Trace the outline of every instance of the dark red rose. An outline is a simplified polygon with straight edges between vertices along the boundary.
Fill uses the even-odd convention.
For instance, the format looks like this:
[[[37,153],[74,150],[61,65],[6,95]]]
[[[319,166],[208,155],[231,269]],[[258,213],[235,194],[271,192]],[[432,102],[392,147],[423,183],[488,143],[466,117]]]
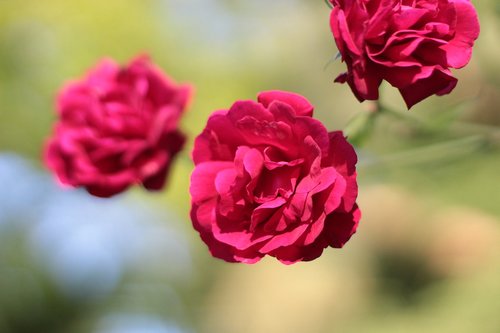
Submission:
[[[359,101],[379,99],[378,87],[384,79],[398,89],[409,107],[432,95],[442,95],[450,93],[457,84],[457,79],[450,73],[450,68],[461,68],[470,61],[473,45],[479,34],[479,24],[476,11],[469,0],[330,0],[333,6],[330,24],[339,51],[347,65],[347,72],[337,77],[336,82],[347,82]]]
[[[260,93],[257,101],[238,101],[227,111],[217,111],[209,118],[206,128],[195,140],[193,155],[195,167],[191,177],[190,191],[192,199],[191,217],[195,228],[214,256],[230,262],[256,263],[265,255],[270,255],[287,264],[316,259],[327,246],[341,248],[356,230],[361,213],[356,204],[357,188],[355,164],[358,160],[355,151],[340,132],[328,132],[321,122],[312,118],[313,107],[304,97],[289,92],[271,91]]]
[[[112,60],[103,60],[82,79],[67,85],[61,90],[57,100],[58,121],[55,126],[54,133],[46,146],[45,157],[46,164],[57,176],[61,183],[76,187],[82,186],[95,196],[108,197],[121,192],[135,184],[141,184],[149,190],[158,190],[163,187],[172,160],[183,146],[185,138],[178,128],[179,120],[183,113],[189,100],[191,89],[185,85],[179,86],[166,76],[145,57],[138,57],[127,66],[122,68]]]

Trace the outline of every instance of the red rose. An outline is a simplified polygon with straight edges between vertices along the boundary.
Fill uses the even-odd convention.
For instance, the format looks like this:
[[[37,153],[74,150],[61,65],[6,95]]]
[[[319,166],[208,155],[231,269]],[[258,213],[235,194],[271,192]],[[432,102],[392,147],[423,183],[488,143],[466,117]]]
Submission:
[[[48,142],[45,153],[45,162],[63,184],[85,187],[91,194],[101,197],[108,197],[123,191],[132,184],[143,184],[148,190],[157,190],[163,187],[172,160],[184,145],[185,137],[178,129],[179,120],[189,99],[191,89],[187,86],[178,86],[167,77],[145,57],[139,57],[122,69],[113,60],[103,60],[83,79],[69,84],[63,88],[58,97],[57,106],[59,120],[55,126],[54,135]]]
[[[449,68],[460,68],[466,65],[471,57],[472,47],[479,34],[479,24],[476,12],[469,0],[330,0],[334,7],[331,13],[330,25],[342,58],[347,63],[347,72],[338,76],[336,82],[347,82],[359,101],[379,99],[378,88],[383,79],[398,88],[409,108],[424,99],[434,94],[441,95],[451,93],[458,81],[450,72]]]
[[[214,256],[230,262],[255,263],[265,255],[272,256],[287,264],[312,260],[318,257],[327,246],[342,247],[356,230],[361,214],[356,204],[357,188],[355,165],[357,161],[356,153],[340,132],[328,132],[321,122],[312,118],[313,107],[304,97],[288,92],[271,91],[260,93],[257,101],[238,101],[227,111],[217,111],[209,118],[206,128],[195,140],[193,155],[195,167],[191,177],[190,191],[192,198],[191,218],[194,226]]]

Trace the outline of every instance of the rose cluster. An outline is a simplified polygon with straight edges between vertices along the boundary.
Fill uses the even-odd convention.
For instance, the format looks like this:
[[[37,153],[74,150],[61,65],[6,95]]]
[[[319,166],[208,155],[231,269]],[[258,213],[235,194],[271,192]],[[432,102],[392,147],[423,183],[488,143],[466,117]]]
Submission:
[[[357,230],[361,214],[357,204],[356,152],[341,131],[328,131],[320,121],[313,118],[313,105],[304,97],[294,93],[274,90],[260,93],[256,101],[248,100],[237,101],[227,110],[216,111],[209,118],[205,128],[195,139],[192,156],[195,166],[190,182],[191,208],[190,214],[193,225],[214,256],[229,262],[256,263],[265,256],[271,256],[286,264],[316,259],[328,247],[341,248]],[[58,121],[45,149],[45,162],[62,184],[84,188],[94,196],[111,197],[138,183],[149,190],[159,190],[164,186],[172,161],[184,145],[185,137],[179,129],[179,122],[191,96],[191,86],[175,84],[145,57],[139,57],[123,68],[111,60],[103,60],[83,78],[67,85],[62,89],[57,100]],[[330,25],[342,59],[347,64],[347,71],[336,78],[336,82],[347,82],[358,100],[378,100],[380,83],[386,81],[399,90],[409,108],[431,95],[442,95],[451,92],[458,82],[449,69],[463,67],[470,61],[473,45],[479,34],[479,24],[476,12],[469,0],[328,0],[332,7]]]
[[[312,260],[320,256],[325,247],[342,247],[356,230],[360,217],[360,211],[356,205],[357,189],[355,165],[357,161],[355,151],[340,132],[328,132],[321,122],[312,118],[313,107],[304,97],[292,93],[276,91],[260,93],[257,102],[249,100],[236,102],[229,110],[215,112],[209,119],[205,129],[195,140],[193,155],[195,168],[192,174],[190,191],[192,198],[191,217],[195,228],[214,256],[230,262],[255,263],[267,254],[287,264],[302,261]]]
[[[110,59],[104,60],[91,70],[85,78],[68,84],[61,91],[57,100],[58,121],[55,126],[54,133],[46,145],[45,160],[48,167],[53,170],[61,183],[76,187],[85,187],[91,194],[101,197],[108,197],[121,192],[135,184],[141,184],[149,190],[160,190],[163,186],[170,166],[173,159],[183,146],[185,138],[178,128],[178,124],[189,100],[191,90],[189,86],[179,86],[166,76],[145,57],[139,57],[123,68]]]
[[[469,0],[329,0],[333,6],[330,24],[338,49],[347,66],[347,71],[336,78],[337,82],[348,83],[358,100],[375,100],[379,98],[378,89],[383,79],[399,90],[409,108],[431,95],[442,95],[450,93],[457,84],[457,79],[450,73],[450,68],[460,68],[466,65],[471,57],[472,47],[479,34],[479,23],[475,9]]]

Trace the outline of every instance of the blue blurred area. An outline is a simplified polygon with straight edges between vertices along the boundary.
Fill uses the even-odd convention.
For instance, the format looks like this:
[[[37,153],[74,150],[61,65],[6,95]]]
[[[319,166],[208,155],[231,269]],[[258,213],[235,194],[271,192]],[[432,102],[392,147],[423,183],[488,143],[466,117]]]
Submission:
[[[0,154],[0,248],[14,253],[0,253],[0,275],[5,278],[5,272],[16,280],[0,301],[0,318],[8,322],[16,318],[1,318],[9,310],[2,307],[9,297],[16,298],[18,293],[30,292],[26,298],[38,298],[39,306],[48,306],[44,288],[37,280],[40,273],[48,284],[54,287],[57,296],[71,303],[82,304],[90,302],[100,302],[120,293],[120,289],[128,285],[127,276],[139,271],[143,278],[162,276],[162,288],[168,290],[165,294],[170,300],[165,299],[173,314],[178,315],[183,306],[179,296],[167,283],[185,283],[192,279],[193,267],[188,244],[182,233],[175,229],[175,215],[162,214],[143,203],[131,200],[126,195],[110,200],[102,200],[91,197],[83,191],[60,189],[48,174],[41,172],[32,166],[29,161],[14,154]],[[130,326],[126,332],[182,332],[170,324],[152,316],[143,316],[139,310],[134,316],[113,316],[99,332],[125,332],[122,326]],[[13,248],[8,246],[14,237],[18,240]]]
[[[142,316],[126,314],[120,314],[107,317],[101,323],[96,333],[170,333],[186,333],[189,331],[184,330],[161,319],[150,316]]]
[[[183,30],[183,35],[190,34],[196,40],[212,48],[217,46],[226,48],[237,45],[244,45],[244,39],[253,38],[269,33],[269,27],[262,23],[263,18],[272,16],[275,21],[286,21],[291,11],[295,11],[300,1],[296,0],[277,0],[270,2],[265,0],[241,1],[202,0],[192,1],[173,0],[175,1],[161,0],[161,5],[164,9],[166,18],[169,26],[174,24]],[[235,11],[244,12],[250,15],[235,15]]]

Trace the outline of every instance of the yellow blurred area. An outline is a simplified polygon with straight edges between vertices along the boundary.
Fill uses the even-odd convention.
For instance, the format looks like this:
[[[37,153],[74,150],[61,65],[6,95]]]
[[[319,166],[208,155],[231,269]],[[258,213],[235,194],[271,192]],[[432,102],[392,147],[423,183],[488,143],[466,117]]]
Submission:
[[[194,138],[203,128],[211,111],[228,108],[237,99],[254,99],[258,92],[271,89],[290,90],[304,95],[316,106],[315,115],[331,130],[343,129],[349,121],[370,108],[369,103],[359,104],[347,85],[333,84],[333,80],[346,66],[338,60],[325,67],[337,52],[328,25],[329,11],[323,0],[252,0],[85,0],[0,1],[0,333],[68,332],[125,333],[205,332],[210,333],[379,332],[500,333],[500,151],[500,46],[498,42],[500,7],[497,0],[475,1],[482,28],[470,65],[455,72],[460,84],[449,96],[431,97],[407,112],[397,90],[384,84],[381,101],[395,111],[377,119],[370,137],[358,148],[359,204],[364,214],[358,231],[344,249],[327,249],[317,261],[285,266],[270,257],[255,265],[229,264],[213,258],[189,222],[189,179],[192,168],[190,152]],[[112,57],[123,63],[144,52],[177,81],[193,83],[196,95],[181,125],[191,141],[175,164],[166,190],[156,195],[138,189],[111,201],[94,201],[80,191],[58,190],[39,159],[45,138],[52,132],[55,94],[65,81],[80,77],[102,57]]]
[[[270,260],[253,267],[224,267],[215,286],[203,306],[205,332],[304,332],[470,332],[480,328],[493,333],[500,325],[496,312],[498,306],[500,266],[497,259],[500,254],[500,220],[477,211],[456,207],[431,208],[432,204],[416,197],[396,186],[377,185],[366,188],[360,202],[364,210],[363,225],[355,239],[343,251],[327,251],[321,260],[287,267]]]

